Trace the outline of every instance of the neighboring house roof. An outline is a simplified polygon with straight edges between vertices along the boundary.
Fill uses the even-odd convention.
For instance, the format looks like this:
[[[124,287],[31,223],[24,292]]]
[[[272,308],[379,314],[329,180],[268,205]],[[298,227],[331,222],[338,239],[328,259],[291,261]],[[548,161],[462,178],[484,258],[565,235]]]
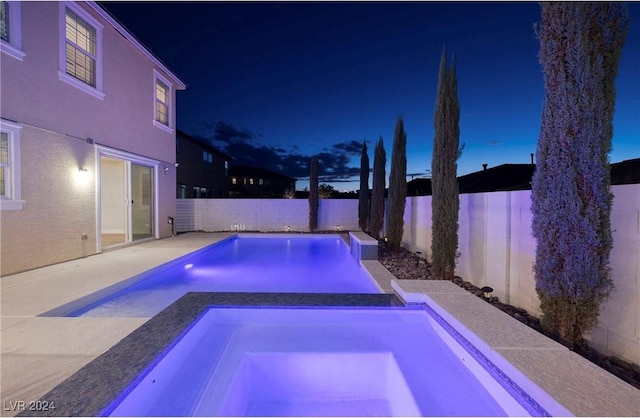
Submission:
[[[96,2],[92,1],[86,1],[85,3],[90,7],[112,26],[126,39],[130,42],[146,56],[150,60],[164,72],[166,76],[170,78],[175,84],[178,90],[186,90],[186,84],[175,74],[158,58],[147,48],[130,32],[120,23],[109,12]]]
[[[529,164],[505,164],[458,177],[459,193],[469,193],[497,191],[530,190],[532,176],[535,169],[535,165]]]
[[[229,170],[229,175],[239,177],[257,177],[278,179],[285,180],[293,181],[297,181],[297,179],[281,174],[262,168],[256,167],[252,167],[243,165],[241,166],[231,167]]]
[[[200,145],[204,149],[211,152],[221,156],[225,159],[230,161],[234,158],[220,151],[211,145],[204,139],[199,137],[195,137],[185,133],[179,129],[176,130],[178,137],[189,140]]]
[[[640,184],[640,158],[627,160],[617,163],[611,164],[611,185],[634,184]]]
[[[501,191],[531,190],[531,181],[536,165],[528,164],[504,164],[458,177],[459,193],[471,193]],[[611,185],[640,184],[640,158],[638,158],[611,164]],[[407,195],[432,195],[431,180],[422,178],[413,180],[407,183]]]

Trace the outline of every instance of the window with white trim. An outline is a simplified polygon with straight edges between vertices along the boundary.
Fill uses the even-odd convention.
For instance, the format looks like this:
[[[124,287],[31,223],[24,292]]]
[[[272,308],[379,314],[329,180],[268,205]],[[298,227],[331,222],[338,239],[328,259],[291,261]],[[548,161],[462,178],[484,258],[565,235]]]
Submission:
[[[173,133],[172,106],[172,95],[171,82],[154,69],[154,119],[153,121],[154,125],[168,132]]]
[[[2,120],[0,123],[0,210],[13,210],[22,209],[24,201],[20,200],[20,153],[19,149],[20,145],[19,136],[21,127],[19,125]]]
[[[65,47],[66,65],[66,73],[93,87],[96,87],[96,58],[97,42],[96,29],[92,27],[75,13],[71,10],[67,8],[65,21],[66,31]]]
[[[21,49],[21,2],[17,1],[0,1],[0,51],[18,60],[22,61],[26,54]]]
[[[85,10],[74,2],[61,3],[60,34],[61,49],[60,54],[60,64],[59,79],[100,99],[105,98],[102,89],[102,32],[103,26]]]

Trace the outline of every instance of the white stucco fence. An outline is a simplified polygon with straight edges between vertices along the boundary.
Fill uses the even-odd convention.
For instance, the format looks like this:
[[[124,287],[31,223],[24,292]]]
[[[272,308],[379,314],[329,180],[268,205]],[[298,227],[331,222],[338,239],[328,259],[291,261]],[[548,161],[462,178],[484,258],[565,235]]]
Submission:
[[[177,199],[176,222],[176,232],[199,231],[261,231],[265,232],[282,231],[287,231],[289,227],[292,232],[309,230],[309,204],[307,199]],[[359,230],[357,214],[358,201],[353,199],[319,199],[318,230]]]
[[[535,243],[531,231],[530,191],[473,193],[460,195],[459,242],[458,276],[479,286],[489,285],[494,288],[494,294],[506,303],[523,308],[536,315],[540,314],[533,273],[533,264],[535,256]],[[591,334],[590,339],[594,345],[640,365],[640,257],[640,184],[612,186],[614,201],[611,220],[614,242],[611,258],[611,266],[615,289],[602,311],[598,326]],[[289,225],[292,231],[308,231],[308,201],[303,199],[186,199],[177,202],[176,231],[230,231],[237,225],[238,230],[285,231]],[[405,210],[403,246],[412,251],[420,251],[429,258],[431,254],[431,196],[407,197]],[[357,200],[320,199],[318,230],[358,230]]]

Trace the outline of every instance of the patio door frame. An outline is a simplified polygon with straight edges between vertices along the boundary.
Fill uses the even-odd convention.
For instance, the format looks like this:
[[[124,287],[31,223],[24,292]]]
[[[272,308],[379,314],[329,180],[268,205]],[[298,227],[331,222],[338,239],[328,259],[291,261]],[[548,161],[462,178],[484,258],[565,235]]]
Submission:
[[[131,182],[132,178],[131,173],[131,165],[136,164],[148,167],[152,169],[152,199],[151,224],[152,232],[150,237],[138,240],[143,242],[147,239],[159,239],[159,233],[158,186],[160,161],[119,150],[99,145],[95,145],[96,177],[96,247],[97,252],[102,252],[102,189],[101,178],[102,172],[101,157],[113,158],[123,161],[125,165],[125,196],[123,196],[123,203],[126,203],[125,241],[122,245],[134,243],[133,236],[133,227],[131,198]]]

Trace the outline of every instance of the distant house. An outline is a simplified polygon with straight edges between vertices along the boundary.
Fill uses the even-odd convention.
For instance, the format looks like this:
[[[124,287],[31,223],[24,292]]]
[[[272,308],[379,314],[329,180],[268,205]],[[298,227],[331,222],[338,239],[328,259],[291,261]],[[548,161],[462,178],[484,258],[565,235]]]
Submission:
[[[176,139],[177,183],[177,198],[181,199],[188,198],[213,198],[228,197],[229,184],[228,175],[229,162],[232,158],[200,140],[183,132],[178,129]]]
[[[536,165],[528,164],[504,164],[495,167],[485,168],[483,170],[458,177],[459,193],[475,193],[501,191],[532,190],[531,182]],[[640,158],[638,158],[611,164],[611,185],[640,183]],[[431,179],[415,179],[407,183],[407,194],[411,196],[432,195]]]
[[[277,198],[284,197],[287,190],[295,191],[295,187],[296,179],[262,168],[258,168],[246,166],[237,166],[229,169],[229,195],[232,197],[272,197]]]
[[[185,90],[185,84],[132,35],[95,2],[38,2],[2,1],[0,17],[0,165],[0,228],[1,232],[0,275],[10,274],[97,253],[108,247],[172,235],[168,217],[175,217],[175,132],[176,90]]]

